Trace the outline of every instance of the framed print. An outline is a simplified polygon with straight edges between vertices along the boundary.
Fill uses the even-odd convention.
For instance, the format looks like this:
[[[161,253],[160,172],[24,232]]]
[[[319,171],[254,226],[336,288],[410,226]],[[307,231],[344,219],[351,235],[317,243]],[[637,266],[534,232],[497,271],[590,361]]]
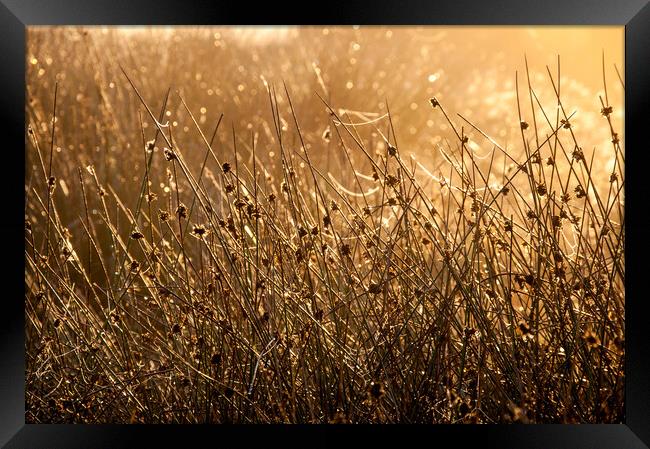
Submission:
[[[20,182],[24,195],[5,195],[7,245],[24,264],[7,257],[3,346],[1,443],[9,447],[131,447],[141,444],[174,447],[196,437],[221,443],[340,444],[360,438],[367,444],[402,444],[410,439],[473,447],[647,447],[650,442],[643,256],[648,252],[644,201],[645,135],[650,6],[639,0],[613,7],[603,2],[487,5],[406,3],[328,5],[315,13],[267,6],[164,2],[5,2],[0,7],[3,26],[5,155],[10,191]],[[14,292],[20,270],[24,271],[22,302]],[[11,160],[23,150],[24,172]]]

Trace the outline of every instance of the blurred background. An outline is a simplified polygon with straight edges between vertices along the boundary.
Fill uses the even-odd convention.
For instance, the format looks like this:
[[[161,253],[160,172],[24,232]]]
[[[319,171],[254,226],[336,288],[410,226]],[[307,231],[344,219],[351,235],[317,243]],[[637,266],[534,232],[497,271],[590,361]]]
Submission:
[[[169,122],[186,159],[196,168],[204,156],[204,144],[182,103],[182,97],[208,139],[222,113],[223,121],[214,141],[215,153],[233,152],[233,132],[244,147],[254,142],[270,173],[278,167],[279,153],[274,137],[273,120],[266,86],[275,87],[283,127],[290,145],[299,145],[283,84],[290,94],[306,146],[317,166],[334,173],[346,167],[326,101],[346,123],[365,123],[355,128],[360,138],[369,150],[385,151],[384,135],[397,144],[403,155],[414,154],[433,174],[442,163],[438,148],[443,146],[450,154],[458,150],[458,141],[444,116],[430,107],[429,99],[435,95],[456,127],[470,137],[468,146],[487,164],[494,145],[456,114],[460,114],[519,159],[523,154],[519,116],[532,125],[526,137],[534,140],[533,118],[536,122],[540,141],[550,134],[557,119],[557,88],[576,137],[588,159],[595,151],[595,175],[607,183],[614,164],[610,129],[600,112],[603,101],[613,106],[612,122],[623,144],[624,27],[407,27],[403,26],[307,27],[30,27],[28,31],[26,120],[44,144],[50,141],[54,86],[58,81],[54,171],[61,182],[76,178],[77,167],[94,166],[101,180],[108,179],[118,194],[134,203],[140,191],[134,187],[143,174],[142,133],[150,140],[156,128],[120,68],[125,70],[155,115],[160,113],[166,92],[171,89],[163,121]],[[37,171],[38,163],[31,145],[26,156],[26,186]],[[168,193],[169,185],[162,169],[155,184]],[[570,133],[562,135],[568,151],[573,149]],[[348,138],[352,153],[359,151]],[[386,115],[390,111],[394,134]],[[330,129],[332,139],[322,138]],[[520,100],[518,112],[517,83]]]
[[[602,63],[604,58],[609,100],[614,106],[614,118],[622,119],[623,90],[619,76],[623,79],[624,31],[623,27],[358,27],[211,27],[29,28],[28,44],[28,98],[51,110],[54,80],[60,80],[59,100],[62,125],[75,126],[66,116],[106,105],[119,108],[115,124],[127,129],[138,102],[119,103],[133,94],[118,66],[123,65],[151,106],[160,106],[167,88],[180,91],[199,119],[211,126],[221,112],[238,129],[254,128],[258,133],[260,124],[269,118],[268,100],[262,78],[279,87],[285,82],[299,112],[320,112],[300,117],[304,126],[327,126],[327,116],[316,92],[334,107],[366,113],[366,117],[375,117],[391,111],[399,140],[415,151],[424,151],[447,135],[447,125],[432,113],[427,100],[435,95],[452,116],[459,112],[505,143],[519,138],[514,81],[518,72],[520,95],[527,99],[526,58],[530,72],[530,82],[543,105],[552,110],[555,97],[546,67],[557,78],[559,57],[561,94],[567,108],[578,110],[575,131],[599,146],[609,141],[609,130],[589,125],[598,118],[601,106],[597,96],[604,96]],[[182,122],[182,109],[169,111]],[[104,143],[109,151],[119,151],[112,142]],[[78,147],[80,142],[71,141],[63,147]],[[178,107],[178,100],[172,97],[172,106]],[[284,89],[277,89],[282,101]]]

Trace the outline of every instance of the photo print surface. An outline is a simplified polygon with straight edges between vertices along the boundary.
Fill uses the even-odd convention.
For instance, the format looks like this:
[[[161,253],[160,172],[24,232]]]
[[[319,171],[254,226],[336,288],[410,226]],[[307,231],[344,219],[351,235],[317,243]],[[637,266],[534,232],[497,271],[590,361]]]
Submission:
[[[28,27],[26,62],[25,247],[26,423],[618,423],[624,422],[625,354],[624,172],[624,27],[426,27],[395,26],[149,27]]]

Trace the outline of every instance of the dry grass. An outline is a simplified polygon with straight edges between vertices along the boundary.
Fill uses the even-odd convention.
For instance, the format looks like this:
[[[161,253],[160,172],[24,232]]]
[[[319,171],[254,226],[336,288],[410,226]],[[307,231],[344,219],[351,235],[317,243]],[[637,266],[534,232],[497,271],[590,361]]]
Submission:
[[[610,145],[596,150],[582,145],[574,131],[581,116],[563,102],[559,60],[535,86],[527,68],[516,75],[512,98],[506,107],[520,134],[508,148],[487,133],[480,118],[469,120],[456,97],[453,107],[426,95],[431,119],[449,131],[434,145],[422,137],[427,152],[409,155],[388,103],[382,115],[356,114],[337,107],[317,65],[308,83],[289,78],[285,84],[222,71],[224,86],[248,79],[246,88],[223,92],[223,98],[243,97],[208,121],[198,89],[151,93],[173,82],[147,62],[148,72],[131,69],[160,51],[136,48],[126,56],[118,56],[119,44],[68,30],[66,39],[76,36],[69,55],[58,55],[72,66],[63,78],[31,70],[28,77],[25,259],[27,422],[158,423],[194,422],[383,423],[622,422],[624,406],[624,149],[606,92],[594,109],[600,116],[585,133],[607,132]],[[177,69],[176,86],[192,84],[181,76],[182,62],[158,61]],[[34,33],[29,40],[35,51],[54,51]],[[253,100],[243,99],[256,81],[258,92]],[[103,56],[122,63],[124,70],[102,61]],[[365,70],[376,71],[370,60]]]

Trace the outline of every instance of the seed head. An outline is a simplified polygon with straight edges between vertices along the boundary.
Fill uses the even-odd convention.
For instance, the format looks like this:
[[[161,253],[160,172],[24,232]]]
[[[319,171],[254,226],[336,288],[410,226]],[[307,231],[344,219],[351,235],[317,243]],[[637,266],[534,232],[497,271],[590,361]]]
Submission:
[[[575,188],[574,191],[576,195],[577,198],[584,198],[586,195],[586,193],[582,185],[578,184]]]
[[[582,338],[587,346],[590,348],[597,348],[600,344],[600,340],[596,333],[590,330],[586,330],[582,336]]]
[[[192,233],[193,236],[199,239],[201,239],[206,236],[209,232],[207,228],[203,225],[199,224],[197,224],[193,226]]]
[[[380,294],[382,291],[382,285],[378,283],[372,282],[369,284],[368,291],[370,293],[376,295],[376,294]]]
[[[561,226],[561,217],[557,215],[553,215],[552,218],[552,223],[553,227],[558,228],[562,227]]]
[[[176,210],[176,214],[179,218],[180,219],[187,218],[187,208],[184,204],[180,203]]]
[[[476,329],[472,327],[465,327],[464,330],[464,334],[465,338],[469,339],[470,338],[475,334],[476,334]]]
[[[606,117],[608,117],[613,111],[613,107],[611,106],[606,106],[601,109],[601,114]]]
[[[389,186],[393,187],[399,184],[399,179],[395,176],[390,174],[386,176],[386,184]]]
[[[177,157],[173,150],[170,149],[166,147],[163,150],[165,159],[168,161],[176,160],[178,158]]]
[[[532,274],[528,274],[524,277],[524,281],[529,285],[532,286],[536,283],[536,279],[534,275]]]
[[[517,331],[519,332],[522,337],[526,337],[530,335],[531,334],[531,330],[527,323],[523,320],[518,323],[517,327]]]
[[[585,161],[585,159],[583,151],[579,148],[575,148],[572,154],[573,159],[574,159],[578,161]]]

